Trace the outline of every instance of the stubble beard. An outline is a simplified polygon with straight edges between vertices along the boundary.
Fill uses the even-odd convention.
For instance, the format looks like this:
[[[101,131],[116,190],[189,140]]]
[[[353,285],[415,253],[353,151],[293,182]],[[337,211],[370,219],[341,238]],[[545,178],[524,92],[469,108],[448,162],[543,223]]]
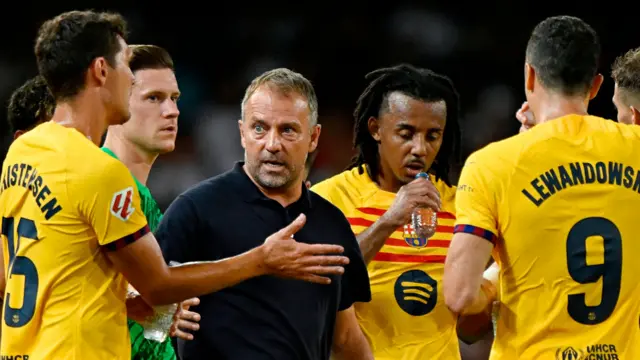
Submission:
[[[263,167],[261,162],[257,161],[258,162],[249,162],[248,167],[250,174],[255,181],[262,187],[266,189],[281,189],[289,186],[295,181],[296,167],[285,164],[285,171],[281,174],[275,174],[271,173]]]

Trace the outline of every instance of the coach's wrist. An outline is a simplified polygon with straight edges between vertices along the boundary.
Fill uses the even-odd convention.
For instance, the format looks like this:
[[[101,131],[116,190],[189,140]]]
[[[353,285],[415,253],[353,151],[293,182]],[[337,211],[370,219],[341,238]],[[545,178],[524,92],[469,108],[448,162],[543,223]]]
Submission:
[[[256,276],[269,275],[269,270],[265,260],[266,258],[266,250],[264,245],[260,245],[246,253],[247,255],[247,268]]]

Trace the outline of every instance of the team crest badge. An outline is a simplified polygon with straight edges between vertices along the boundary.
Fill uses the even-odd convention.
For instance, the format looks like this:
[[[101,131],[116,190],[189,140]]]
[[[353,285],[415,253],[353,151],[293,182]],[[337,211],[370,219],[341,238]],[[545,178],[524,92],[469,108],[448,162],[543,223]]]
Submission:
[[[403,237],[405,242],[411,247],[418,248],[424,248],[427,244],[427,239],[419,237],[415,232],[413,227],[410,223],[404,225],[403,232]]]
[[[123,221],[127,221],[134,211],[133,204],[133,187],[129,187],[125,189],[117,192],[113,196],[111,203],[110,210],[112,214]]]

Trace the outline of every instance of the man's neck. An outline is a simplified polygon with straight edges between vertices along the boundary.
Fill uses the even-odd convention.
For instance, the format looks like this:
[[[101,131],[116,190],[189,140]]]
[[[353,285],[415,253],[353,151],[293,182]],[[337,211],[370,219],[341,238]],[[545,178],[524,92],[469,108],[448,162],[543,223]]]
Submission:
[[[587,108],[589,103],[582,97],[569,97],[553,93],[546,93],[538,104],[537,109],[532,109],[536,120],[536,123],[539,124],[565,116],[574,114],[577,115],[588,115]]]
[[[125,165],[139,182],[146,186],[151,169],[158,155],[157,153],[153,154],[143,150],[138,146],[125,139],[120,136],[114,135],[109,131],[105,140],[104,146],[111,150]]]
[[[98,147],[108,126],[107,116],[102,105],[94,100],[86,93],[80,93],[71,100],[58,102],[51,120],[63,126],[75,129],[87,137]]]
[[[367,170],[369,177],[375,181],[381,190],[393,193],[397,193],[404,184],[403,184],[397,180],[390,170],[385,170],[381,163],[378,168],[379,169],[378,174],[374,175],[370,173],[371,169],[367,166]]]
[[[243,170],[244,172],[265,196],[280,203],[284,208],[299,200],[302,195],[302,182],[296,181],[286,189],[278,188],[279,189],[268,188],[261,186],[249,173],[246,168],[246,164],[243,164]]]

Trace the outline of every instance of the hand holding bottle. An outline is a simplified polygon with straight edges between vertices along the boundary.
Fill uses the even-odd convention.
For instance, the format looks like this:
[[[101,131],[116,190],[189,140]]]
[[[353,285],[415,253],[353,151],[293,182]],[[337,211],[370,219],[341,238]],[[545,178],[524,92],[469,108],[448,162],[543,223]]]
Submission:
[[[431,181],[424,177],[420,173],[415,180],[401,187],[396,196],[394,201],[387,212],[383,215],[383,219],[397,227],[403,226],[411,221],[415,209],[419,207],[431,209],[436,212],[440,210],[441,205],[439,192]]]

